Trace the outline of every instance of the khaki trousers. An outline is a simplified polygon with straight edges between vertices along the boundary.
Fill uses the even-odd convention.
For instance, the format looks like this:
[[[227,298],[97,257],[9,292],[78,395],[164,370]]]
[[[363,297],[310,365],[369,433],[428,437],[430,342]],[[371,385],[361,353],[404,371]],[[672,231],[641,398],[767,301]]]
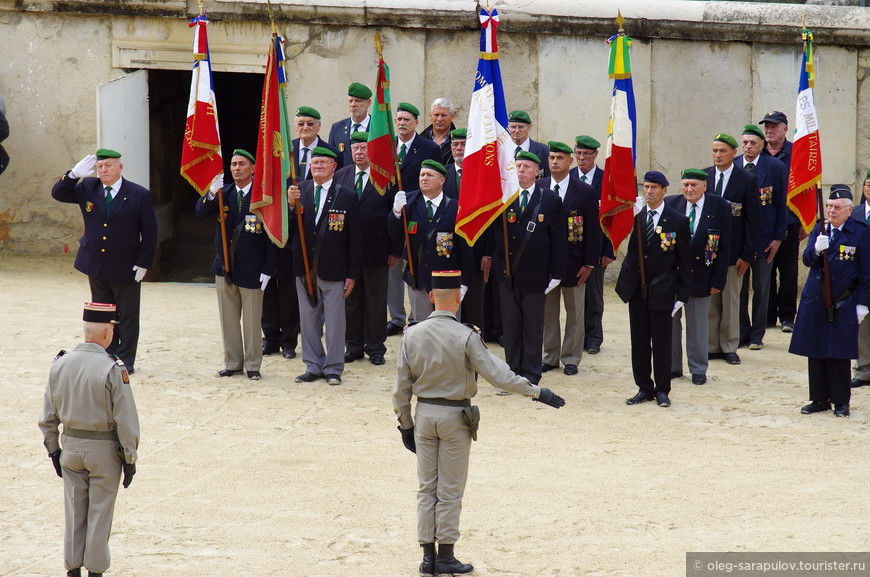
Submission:
[[[708,353],[736,353],[738,348],[740,332],[739,317],[739,300],[742,283],[742,277],[738,276],[736,264],[735,266],[729,266],[725,286],[722,292],[711,295],[710,302],[708,333]]]
[[[471,432],[462,415],[463,408],[417,403],[415,417],[415,435],[419,488],[417,500],[417,524],[418,542],[423,543],[437,542],[444,544],[455,544],[460,538],[459,525],[462,502],[467,479],[471,444]]]
[[[225,369],[233,370],[259,371],[262,363],[262,335],[261,326],[263,291],[259,289],[241,288],[234,284],[228,284],[223,276],[216,276],[215,281],[224,350]]]
[[[556,286],[546,297],[544,315],[543,363],[558,367],[560,362],[564,365],[579,365],[583,354],[585,339],[585,307],[586,283],[580,286],[570,287]],[[564,338],[560,336],[560,296],[564,303],[566,314]]]
[[[108,570],[111,562],[108,543],[111,530],[115,503],[122,471],[122,458],[119,444],[115,441],[80,439],[63,435],[61,459],[64,488],[65,533],[64,540],[64,562],[67,570],[83,567],[94,573],[102,573]]]

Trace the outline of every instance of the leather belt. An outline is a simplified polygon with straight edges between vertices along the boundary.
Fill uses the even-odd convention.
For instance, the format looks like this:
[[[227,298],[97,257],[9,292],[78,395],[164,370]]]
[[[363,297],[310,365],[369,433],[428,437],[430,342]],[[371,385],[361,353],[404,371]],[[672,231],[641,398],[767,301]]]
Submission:
[[[417,400],[420,403],[436,405],[458,407],[468,407],[472,405],[470,399],[456,400],[441,398],[430,398],[418,397]]]
[[[119,441],[117,431],[91,431],[81,430],[65,426],[64,427],[63,434],[71,437],[94,440],[108,440]]]

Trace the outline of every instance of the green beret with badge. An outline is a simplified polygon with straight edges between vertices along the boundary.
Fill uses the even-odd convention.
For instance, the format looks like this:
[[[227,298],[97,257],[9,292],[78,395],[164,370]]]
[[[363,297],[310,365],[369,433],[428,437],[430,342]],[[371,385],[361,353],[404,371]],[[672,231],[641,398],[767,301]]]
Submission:
[[[720,133],[715,136],[713,140],[723,142],[736,149],[738,146],[736,139],[732,136],[724,133]]]
[[[706,181],[709,175],[703,170],[694,168],[690,168],[682,171],[681,175],[681,179],[686,180],[697,180]]]
[[[372,98],[372,91],[366,86],[358,82],[354,82],[348,86],[348,96],[364,100]]]
[[[363,142],[367,142],[369,137],[368,132],[355,132],[351,134],[350,139],[352,143]]]
[[[397,108],[397,111],[404,111],[409,113],[413,115],[415,119],[419,117],[420,112],[415,106],[409,103],[405,102],[400,102]]]
[[[451,139],[463,140],[467,139],[467,128],[458,128],[451,131],[450,134]]]
[[[522,150],[516,153],[515,160],[528,160],[534,162],[539,165],[541,164],[540,158],[535,154],[531,152]]]
[[[594,150],[598,150],[601,146],[599,141],[587,135],[580,135],[575,138],[575,148],[581,149]]]
[[[242,156],[248,159],[253,163],[255,163],[255,157],[249,152],[243,149],[239,148],[233,151],[232,156]]]
[[[312,107],[306,106],[301,106],[297,108],[295,116],[300,117],[308,117],[320,120],[321,116],[317,110]]]
[[[119,152],[109,149],[101,148],[96,151],[95,155],[97,160],[101,160],[113,158],[120,158],[121,154]]]
[[[765,140],[764,134],[761,128],[754,124],[745,125],[742,134],[745,135],[751,135],[756,136],[764,140]]]
[[[337,154],[331,150],[324,147],[315,147],[311,152],[311,158],[318,157],[328,157],[337,160]]]
[[[518,122],[528,124],[532,123],[529,115],[527,112],[520,110],[517,110],[510,112],[508,120],[510,122]]]
[[[447,171],[443,164],[437,161],[430,159],[425,159],[421,164],[421,168],[428,168],[436,171],[441,174],[446,176]]]
[[[573,151],[570,146],[562,142],[554,141],[548,141],[548,147],[550,152],[559,152],[571,155]]]

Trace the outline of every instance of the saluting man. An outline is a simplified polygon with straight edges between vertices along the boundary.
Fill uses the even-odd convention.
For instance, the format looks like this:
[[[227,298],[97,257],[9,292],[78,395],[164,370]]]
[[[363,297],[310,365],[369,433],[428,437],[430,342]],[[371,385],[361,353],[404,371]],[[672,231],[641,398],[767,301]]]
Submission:
[[[128,489],[136,472],[137,451],[139,442],[139,420],[127,370],[123,363],[112,358],[106,349],[112,341],[117,314],[115,304],[85,303],[83,315],[84,341],[69,353],[61,351],[52,364],[39,426],[56,473],[64,482],[64,514],[65,518],[64,557],[68,577],[81,577],[81,567],[87,568],[90,577],[100,577],[110,566],[109,540],[118,488],[123,472],[123,487]],[[58,428],[63,424],[62,436]]]
[[[153,202],[150,192],[141,186],[122,178],[123,165],[120,153],[109,149],[98,149],[95,155],[88,155],[58,181],[52,189],[52,197],[60,202],[78,204],[83,217],[85,229],[75,261],[75,268],[88,276],[92,301],[116,304],[119,312],[119,325],[107,350],[123,361],[129,373],[133,374],[138,346],[141,282],[152,265],[157,245],[157,226]],[[90,177],[96,167],[97,178]]]
[[[831,187],[826,207],[826,214],[829,225],[824,231],[818,223],[810,235],[803,256],[803,261],[810,269],[801,297],[793,335],[789,348],[790,353],[808,357],[808,374],[810,403],[800,410],[804,415],[830,410],[832,402],[836,418],[850,415],[850,359],[858,358],[858,328],[867,315],[870,304],[870,229],[849,218],[853,207],[853,198],[848,185],[836,184]],[[823,259],[827,259],[831,305],[832,310],[828,311],[824,276]]]
[[[461,563],[454,555],[454,546],[460,537],[459,522],[468,471],[471,443],[476,436],[479,412],[469,400],[477,394],[477,373],[493,385],[528,397],[557,409],[564,405],[564,400],[548,389],[539,387],[511,371],[505,363],[488,351],[478,332],[456,320],[460,302],[461,271],[434,271],[432,275],[430,296],[436,309],[427,319],[408,328],[404,335],[393,394],[393,404],[404,446],[416,454],[419,483],[417,502],[417,536],[423,552],[420,574],[465,574],[473,571],[473,565]],[[412,395],[417,397],[415,418],[411,416]]]

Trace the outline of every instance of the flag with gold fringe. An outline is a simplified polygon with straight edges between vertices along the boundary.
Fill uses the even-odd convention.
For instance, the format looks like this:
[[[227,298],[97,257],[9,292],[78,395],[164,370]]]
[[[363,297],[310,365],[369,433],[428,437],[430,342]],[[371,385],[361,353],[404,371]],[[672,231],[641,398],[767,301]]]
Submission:
[[[383,196],[387,187],[394,181],[396,173],[394,157],[394,147],[395,135],[391,111],[390,94],[390,81],[389,70],[379,49],[379,58],[374,107],[371,114],[367,152],[371,167],[370,172],[373,186]]]

